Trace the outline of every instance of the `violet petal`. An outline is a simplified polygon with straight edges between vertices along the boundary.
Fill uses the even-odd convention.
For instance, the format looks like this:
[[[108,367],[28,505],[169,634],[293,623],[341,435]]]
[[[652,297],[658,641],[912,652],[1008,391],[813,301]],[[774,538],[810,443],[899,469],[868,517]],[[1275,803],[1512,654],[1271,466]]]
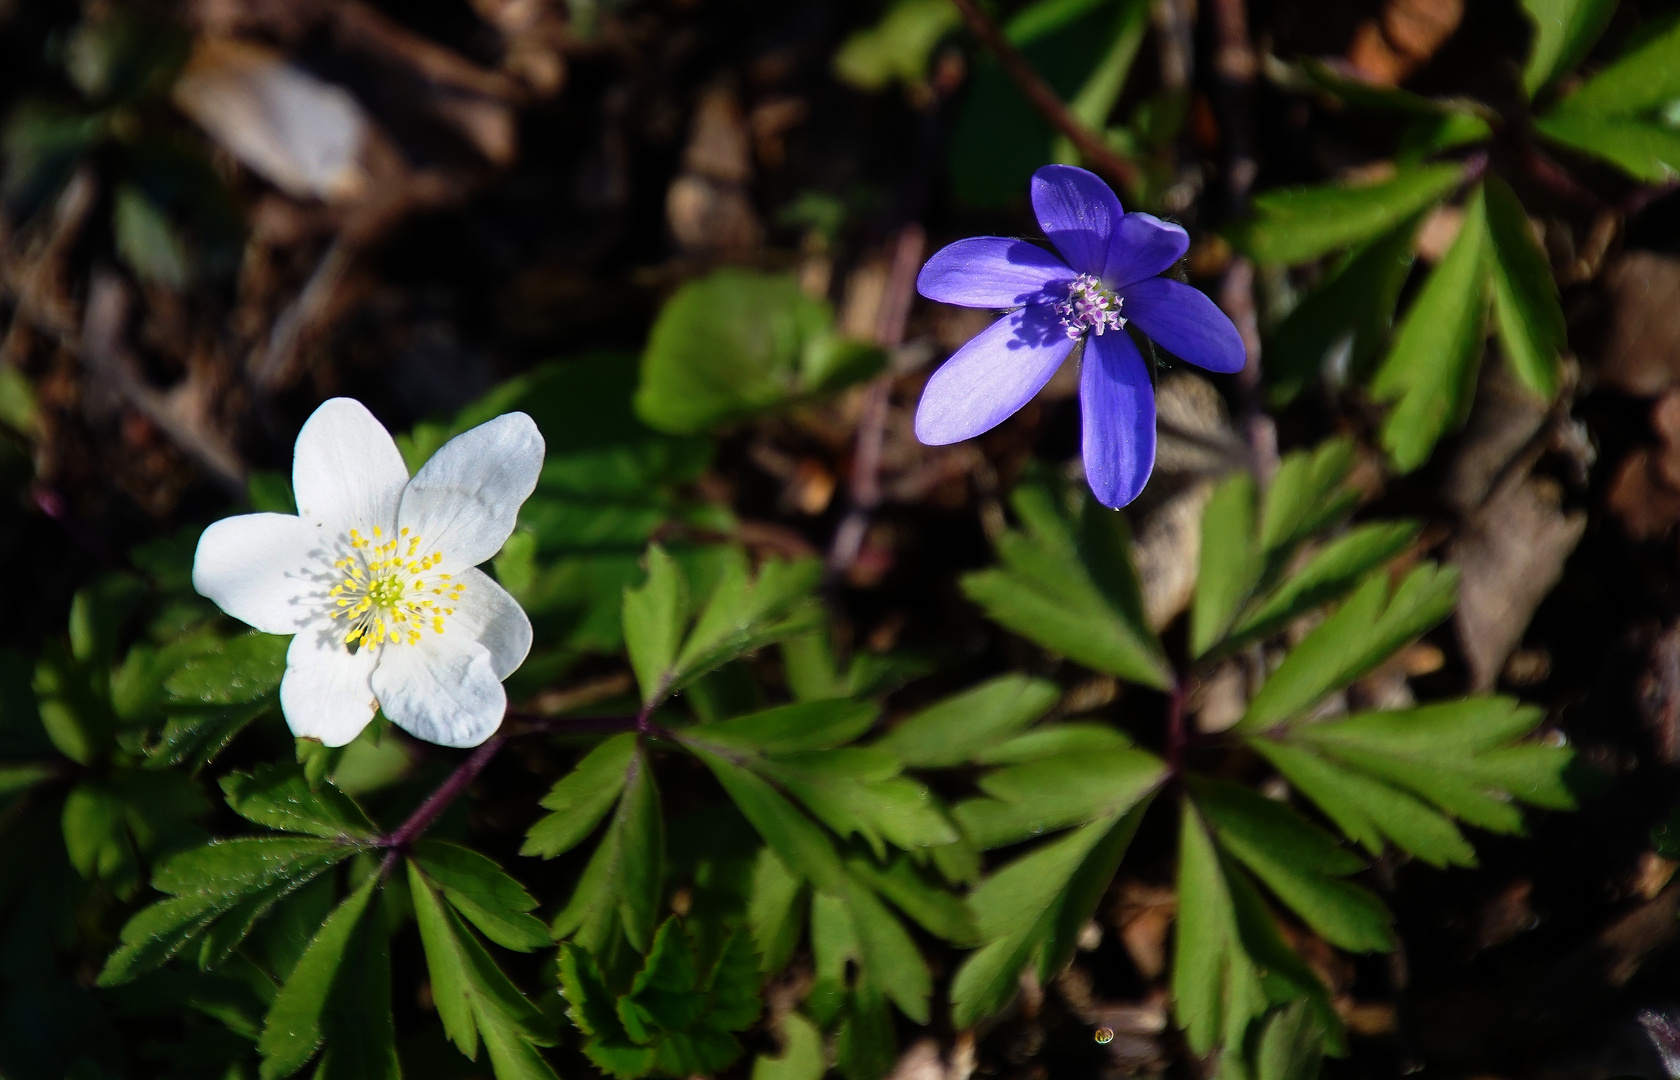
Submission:
[[[1123,216],[1120,202],[1105,182],[1087,170],[1065,165],[1048,165],[1038,170],[1031,180],[1031,197],[1035,213],[1043,231],[1075,271],[1101,277],[1104,270],[1111,242]]]
[[[1247,356],[1242,338],[1231,320],[1204,294],[1191,286],[1165,278],[1151,277],[1132,283],[1116,292],[1123,300],[1121,315],[1134,323],[1159,345],[1183,360],[1214,372],[1229,373],[1242,370]]]
[[[1046,383],[1074,347],[1052,306],[1039,304],[1005,315],[958,350],[929,379],[915,415],[915,433],[920,441],[929,445],[944,445],[968,439],[991,429],[1025,405]]]
[[[998,237],[978,237],[958,241],[936,252],[923,267],[917,279],[918,291],[930,300],[967,307],[1004,309],[1061,299],[1065,286],[1076,275],[1055,253],[1023,240]]]
[[[1088,336],[1082,361],[1081,391],[1083,462],[1088,482],[1097,500],[1115,509],[1132,501],[1143,489],[1153,469],[1156,447],[1156,405],[1148,369],[1137,347],[1124,330]]]
[[[1132,212],[1124,215],[1110,242],[1102,278],[1110,287],[1118,289],[1144,278],[1156,276],[1169,268],[1185,254],[1189,245],[1188,233],[1180,226],[1141,212]]]

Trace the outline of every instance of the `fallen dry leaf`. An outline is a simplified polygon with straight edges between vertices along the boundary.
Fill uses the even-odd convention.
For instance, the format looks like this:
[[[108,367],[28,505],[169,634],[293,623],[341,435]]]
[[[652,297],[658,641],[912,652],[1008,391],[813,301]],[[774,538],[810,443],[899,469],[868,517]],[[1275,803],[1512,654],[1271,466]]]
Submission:
[[[1599,359],[1599,379],[1606,385],[1637,396],[1656,396],[1680,382],[1680,320],[1674,317],[1680,305],[1680,259],[1647,251],[1635,251],[1622,254],[1603,271],[1601,279],[1609,324]]]

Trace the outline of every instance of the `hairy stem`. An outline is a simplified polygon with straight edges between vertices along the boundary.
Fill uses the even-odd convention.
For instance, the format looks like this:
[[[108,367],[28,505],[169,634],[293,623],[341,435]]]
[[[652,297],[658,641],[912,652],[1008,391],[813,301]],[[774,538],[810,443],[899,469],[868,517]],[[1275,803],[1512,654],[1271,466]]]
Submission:
[[[974,0],[951,0],[962,15],[969,29],[997,58],[1001,66],[1029,101],[1057,131],[1069,139],[1092,167],[1128,189],[1132,187],[1136,177],[1135,167],[1108,147],[1102,139],[1073,116],[1052,88]]]
[[[389,874],[403,854],[428,830],[451,804],[469,787],[507,740],[500,734],[492,736],[478,747],[450,775],[397,829],[378,842],[387,852],[381,867],[382,876]]]

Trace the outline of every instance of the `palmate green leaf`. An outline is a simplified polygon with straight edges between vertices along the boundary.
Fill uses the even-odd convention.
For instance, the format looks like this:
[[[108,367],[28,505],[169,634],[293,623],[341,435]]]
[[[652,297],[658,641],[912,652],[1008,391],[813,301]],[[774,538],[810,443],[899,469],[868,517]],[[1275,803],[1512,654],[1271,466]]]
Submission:
[[[998,677],[976,687],[940,701],[902,720],[872,746],[891,754],[906,768],[946,768],[973,761],[1045,715],[1061,696],[1055,683],[1013,674]]]
[[[1011,499],[1027,530],[1007,533],[997,541],[1001,567],[964,576],[961,588],[998,623],[1080,663],[1146,686],[1165,688],[1171,684],[1171,671],[1134,595],[1136,578],[1117,512],[1088,509],[1077,526],[1066,519],[1045,489],[1023,484]]]
[[[467,847],[439,840],[423,840],[415,846],[413,861],[456,910],[496,944],[520,952],[548,946],[551,942],[546,926],[529,913],[537,907],[537,901],[491,859]]]
[[[1439,264],[1432,270],[1400,325],[1393,346],[1372,379],[1369,390],[1374,400],[1392,404],[1381,431],[1381,442],[1398,471],[1410,472],[1423,464],[1445,431],[1462,420],[1472,396],[1485,334],[1488,228],[1484,191],[1480,185],[1467,201],[1459,234]]]
[[[313,1080],[400,1080],[401,1070],[396,1051],[394,1020],[392,1012],[388,925],[384,904],[371,903],[347,950],[332,988],[326,1036]]]
[[[1275,1004],[1306,1000],[1335,1052],[1345,1052],[1339,1021],[1330,1005],[1327,991],[1308,966],[1284,943],[1269,912],[1246,877],[1222,858],[1203,820],[1188,803],[1181,818],[1177,916],[1172,982],[1175,1015],[1193,1052],[1203,1055],[1223,1046],[1222,1055],[1234,1055],[1235,1061],[1222,1061],[1221,1073],[1240,1061],[1250,1024]]]
[[[606,834],[594,852],[566,907],[557,915],[549,929],[555,940],[574,936],[580,945],[594,953],[605,949],[619,926],[638,952],[648,948],[660,897],[664,844],[663,820],[653,775],[643,752],[638,747],[625,765],[623,791]]]
[[[1232,230],[1232,243],[1259,262],[1273,264],[1298,264],[1391,230],[1445,197],[1465,179],[1462,167],[1452,164],[1404,166],[1389,180],[1361,186],[1329,186],[1282,189],[1261,194],[1253,200],[1255,217]]]
[[[802,878],[789,869],[769,846],[760,849],[754,862],[747,907],[747,922],[765,973],[780,971],[789,962],[803,932],[804,891],[808,888]]]
[[[328,782],[312,788],[300,767],[282,765],[260,765],[251,773],[230,773],[219,781],[229,807],[245,819],[270,828],[334,840],[371,841],[377,837],[378,829],[355,802]]]
[[[1284,805],[1243,788],[1193,777],[1189,789],[1198,811],[1215,832],[1220,846],[1253,872],[1281,900],[1330,943],[1354,952],[1389,951],[1395,947],[1388,911],[1372,893],[1341,879],[1364,868],[1363,863],[1326,833],[1305,821]]]
[[[1323,530],[1348,515],[1358,503],[1360,493],[1346,483],[1357,459],[1357,449],[1351,439],[1330,438],[1312,450],[1293,451],[1283,456],[1263,499],[1260,524],[1261,546],[1269,558],[1275,559],[1278,553]]]
[[[1550,116],[1593,117],[1597,118],[1626,117],[1659,109],[1680,96],[1680,21],[1673,21],[1592,77],[1558,104]],[[1581,21],[1602,23],[1605,14],[1588,12]]]
[[[1635,116],[1609,116],[1571,111],[1560,112],[1535,119],[1535,129],[1550,139],[1613,164],[1635,178],[1647,183],[1669,183],[1680,173],[1680,131],[1648,119]]]
[[[540,804],[551,812],[532,825],[520,850],[521,855],[552,858],[574,847],[592,832],[619,798],[638,745],[636,733],[626,732],[606,740],[591,750],[568,775],[557,782]]]
[[[1559,76],[1571,70],[1585,57],[1604,29],[1617,6],[1616,0],[1523,0],[1523,8],[1535,29],[1523,75],[1524,88],[1530,98]]]
[[[1353,247],[1285,318],[1266,343],[1268,395],[1273,406],[1285,405],[1329,368],[1351,380],[1361,377],[1386,345],[1399,295],[1414,263],[1414,238],[1421,218],[1415,215]]]
[[[821,829],[766,781],[742,765],[704,747],[691,744],[691,749],[712,772],[731,799],[787,869],[830,895],[840,895],[847,889],[847,880],[840,858],[831,840]]]
[[[861,960],[860,978],[865,979],[915,1023],[926,1025],[929,1020],[929,1002],[932,992],[932,975],[917,945],[898,918],[866,887],[853,881],[844,898],[844,908],[853,925]]]
[[[191,895],[157,902],[141,910],[124,925],[120,938],[121,944],[107,960],[98,980],[100,986],[111,987],[124,984],[163,965],[203,930],[223,908],[216,897]]]
[[[562,991],[570,1006],[567,1014],[588,1038],[583,1052],[602,1069],[617,1076],[634,1077],[652,1072],[675,1077],[716,1074],[740,1056],[741,1048],[733,1033],[753,1025],[761,1011],[759,962],[749,936],[738,931],[730,935],[709,967],[701,964],[698,942],[679,920],[672,918],[661,925],[641,966],[621,994],[612,992],[592,956],[569,942],[561,948],[560,969]]]
[[[1480,697],[1411,709],[1363,714],[1275,731],[1248,741],[1349,836],[1374,853],[1380,853],[1385,840],[1435,865],[1475,865],[1474,852],[1451,818],[1497,832],[1520,833],[1523,823],[1514,799],[1549,808],[1572,809],[1574,800],[1562,777],[1572,755],[1567,748],[1520,742],[1542,718],[1539,711],[1506,698]]]
[[[1304,714],[1323,697],[1371,670],[1412,640],[1447,617],[1456,601],[1458,575],[1455,569],[1424,562],[1415,567],[1391,591],[1385,572],[1372,573],[1349,599],[1295,647],[1261,687],[1238,726],[1248,732],[1272,727]]]
[[[1253,476],[1244,470],[1229,475],[1215,489],[1203,512],[1200,562],[1190,614],[1190,652],[1193,659],[1200,657],[1219,641],[1258,582],[1265,566],[1256,531],[1256,490]]]
[[[1043,725],[1013,737],[975,756],[977,764],[998,765],[1018,764],[1059,755],[1094,753],[1130,747],[1133,743],[1122,732],[1106,724],[1083,722],[1065,722]]]
[[[852,877],[883,897],[928,931],[953,944],[970,945],[977,943],[977,932],[971,911],[946,888],[922,871],[906,856],[898,856],[884,867],[873,860],[855,856],[846,859],[846,869]]]
[[[1324,1034],[1308,1002],[1303,1000],[1295,1002],[1273,1011],[1265,1020],[1256,1052],[1253,1070],[1254,1080],[1319,1080],[1324,1054]]]
[[[1567,347],[1567,329],[1547,256],[1534,237],[1526,212],[1507,184],[1495,175],[1485,181],[1495,320],[1503,352],[1519,380],[1533,392],[1548,400],[1556,394],[1560,353]]]
[[[963,961],[951,986],[953,1021],[963,1028],[1000,1010],[1018,990],[1020,971],[1040,952],[1042,977],[1064,966],[1076,940],[1078,929],[1091,917],[1143,815],[1145,806],[1137,806],[1128,813],[1095,820],[1037,849],[994,872],[968,897],[982,946]]]
[[[1384,522],[1357,526],[1326,544],[1310,558],[1302,568],[1247,605],[1225,643],[1226,649],[1277,633],[1301,615],[1348,592],[1370,572],[1402,553],[1415,541],[1420,528],[1413,522]]]
[[[1153,755],[1135,748],[1060,754],[1001,768],[985,775],[978,783],[989,798],[972,799],[956,805],[952,813],[967,836],[984,849],[1003,846],[1077,824],[1119,816],[1143,799],[1164,777],[1164,764]]]
[[[687,621],[687,585],[680,569],[660,545],[654,544],[647,549],[648,577],[640,588],[624,588],[623,617],[625,645],[645,703],[654,702],[668,690],[673,666]]]
[[[356,952],[351,947],[370,911],[379,907],[370,903],[379,889],[378,878],[371,878],[335,908],[311,942],[277,996],[269,1012],[258,1047],[264,1058],[260,1070],[261,1080],[279,1080],[298,1071],[310,1060],[325,1039],[325,1020],[346,954]]]
[[[795,611],[821,579],[821,561],[811,557],[790,562],[775,560],[764,563],[756,579],[751,578],[743,556],[736,550],[675,660],[674,688],[679,688],[737,656],[815,625],[814,609],[801,618]]]
[[[707,745],[730,748],[753,753],[776,755],[825,750],[852,742],[872,727],[880,711],[875,704],[835,699],[791,704],[708,724],[699,735]]]
[[[897,761],[886,752],[870,748],[854,747],[761,759],[754,767],[794,796],[840,836],[860,835],[881,859],[885,857],[887,843],[906,849],[940,846],[957,841],[958,835],[924,784],[900,775]]]
[[[408,861],[408,878],[435,1003],[447,1036],[467,1056],[476,1061],[479,1039],[483,1041],[498,1080],[552,1079],[555,1074],[535,1048],[553,1044],[554,1036],[547,1018],[507,978],[451,907],[445,904],[417,860]]]

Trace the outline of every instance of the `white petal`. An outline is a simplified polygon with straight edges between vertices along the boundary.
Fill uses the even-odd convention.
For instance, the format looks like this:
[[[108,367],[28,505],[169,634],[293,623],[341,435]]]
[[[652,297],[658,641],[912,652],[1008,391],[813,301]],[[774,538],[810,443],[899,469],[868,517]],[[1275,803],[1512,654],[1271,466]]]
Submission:
[[[425,635],[420,643],[385,645],[372,678],[372,687],[387,718],[421,740],[452,747],[472,747],[484,742],[499,727],[506,709],[506,693],[496,675],[489,650],[464,634]]]
[[[443,571],[475,566],[495,556],[515,527],[519,507],[534,490],[543,462],[544,441],[533,420],[522,412],[504,414],[447,442],[419,471],[404,490],[397,524],[422,540],[422,552],[443,552]]]
[[[333,398],[322,404],[303,426],[296,443],[292,482],[301,518],[337,533],[356,527],[365,532],[376,526],[392,528],[409,474],[391,435],[360,402],[349,398]]]
[[[516,600],[488,575],[474,568],[469,568],[455,574],[455,579],[466,586],[459,601],[453,603],[457,614],[446,618],[446,635],[464,633],[486,647],[491,655],[492,668],[498,680],[504,680],[520,666],[528,654],[532,643],[532,626],[526,614]]]
[[[296,516],[272,513],[260,513],[226,518],[209,526],[199,540],[193,567],[193,587],[228,614],[266,633],[291,634],[314,618],[320,608],[319,594],[332,568],[317,529]]]
[[[364,647],[352,655],[344,645],[344,627],[326,620],[320,620],[296,634],[287,653],[287,667],[280,689],[281,708],[294,735],[316,738],[329,747],[343,746],[353,740],[371,720],[377,706],[370,679],[378,664],[380,649]]]

